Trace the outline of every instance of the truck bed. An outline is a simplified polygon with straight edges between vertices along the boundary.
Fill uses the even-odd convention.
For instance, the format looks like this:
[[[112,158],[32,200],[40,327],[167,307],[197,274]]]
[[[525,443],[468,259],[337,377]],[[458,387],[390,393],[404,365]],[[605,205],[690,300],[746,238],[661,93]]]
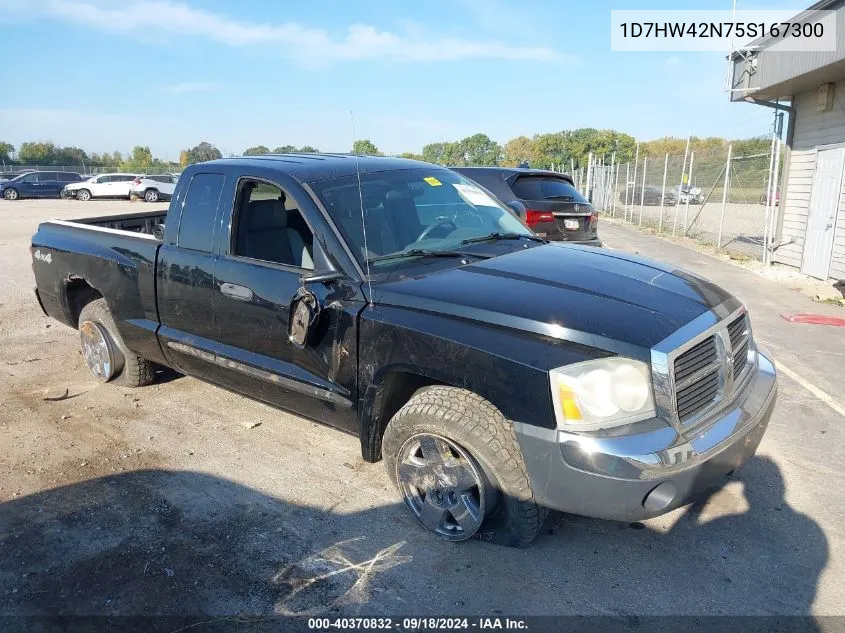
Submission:
[[[159,360],[160,351],[155,334],[158,324],[155,287],[155,265],[161,241],[153,236],[153,226],[166,220],[166,211],[152,211],[65,221],[57,220],[41,223],[32,239],[33,268],[40,304],[48,315],[72,327],[77,327],[79,312],[83,304],[93,296],[105,297],[120,334],[128,348],[153,360]]]
[[[69,222],[80,224],[136,233],[153,234],[153,226],[157,224],[164,224],[166,219],[167,213],[166,209],[161,210],[131,213],[73,220]]]

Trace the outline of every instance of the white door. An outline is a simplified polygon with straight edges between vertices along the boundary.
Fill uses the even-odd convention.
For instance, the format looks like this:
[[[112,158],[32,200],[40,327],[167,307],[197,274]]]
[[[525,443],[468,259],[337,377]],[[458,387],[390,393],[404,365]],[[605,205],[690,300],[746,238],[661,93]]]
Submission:
[[[802,272],[820,279],[827,279],[832,255],[836,219],[839,206],[843,169],[845,162],[845,147],[818,151],[810,199],[808,218],[803,255]]]
[[[101,197],[108,196],[110,177],[108,176],[100,176],[91,183],[89,188],[93,197]]]

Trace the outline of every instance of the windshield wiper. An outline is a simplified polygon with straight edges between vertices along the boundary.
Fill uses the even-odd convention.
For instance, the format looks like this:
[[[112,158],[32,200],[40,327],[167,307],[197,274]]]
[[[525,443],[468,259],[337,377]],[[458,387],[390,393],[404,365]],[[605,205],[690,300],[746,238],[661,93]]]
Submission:
[[[489,258],[493,256],[486,254],[481,254],[450,250],[435,250],[415,248],[405,251],[401,251],[377,256],[368,259],[367,262],[374,262],[395,259],[414,257],[468,257]]]
[[[545,200],[546,199],[554,199],[558,200],[571,201],[575,200],[575,197],[570,195],[556,195],[552,196],[546,196]]]
[[[547,240],[533,235],[529,235],[518,233],[505,233],[495,232],[485,236],[470,238],[462,240],[461,244],[470,244],[488,241],[509,240],[525,239],[542,243],[547,243]]]

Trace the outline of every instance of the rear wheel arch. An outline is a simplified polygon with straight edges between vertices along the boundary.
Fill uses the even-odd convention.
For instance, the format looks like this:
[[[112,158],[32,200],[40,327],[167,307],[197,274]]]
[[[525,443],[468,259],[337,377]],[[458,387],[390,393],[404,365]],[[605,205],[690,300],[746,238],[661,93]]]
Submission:
[[[70,276],[65,285],[65,294],[64,292],[65,306],[69,323],[78,329],[80,315],[84,307],[92,302],[103,298],[102,293],[93,286],[84,277]]]

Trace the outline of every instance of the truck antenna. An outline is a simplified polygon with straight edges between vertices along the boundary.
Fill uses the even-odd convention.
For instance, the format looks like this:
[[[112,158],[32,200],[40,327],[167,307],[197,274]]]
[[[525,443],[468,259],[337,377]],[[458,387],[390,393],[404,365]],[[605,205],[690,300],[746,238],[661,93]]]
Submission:
[[[350,113],[352,132],[352,149],[355,160],[356,170],[362,226],[364,253],[365,264],[367,276],[368,290],[368,301],[371,305],[373,302],[372,285],[370,275],[370,271],[369,252],[367,244],[367,236],[365,216],[365,209],[363,201],[363,197],[358,154],[355,151],[356,136],[355,135],[355,121],[353,111],[350,109]]]

